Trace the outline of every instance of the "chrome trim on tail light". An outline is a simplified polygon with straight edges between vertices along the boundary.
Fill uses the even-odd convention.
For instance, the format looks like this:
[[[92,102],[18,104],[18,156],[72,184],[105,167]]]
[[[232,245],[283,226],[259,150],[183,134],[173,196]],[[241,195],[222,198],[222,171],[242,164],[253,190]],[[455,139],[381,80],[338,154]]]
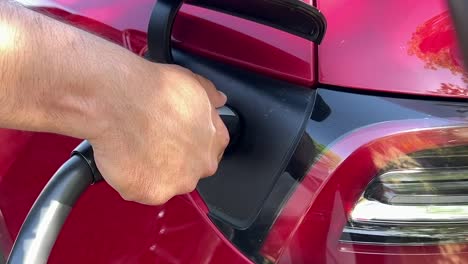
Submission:
[[[380,244],[416,245],[458,242],[468,242],[468,145],[452,147],[433,149],[413,153],[391,163],[369,184],[351,212],[348,221],[341,238],[341,242]]]
[[[372,201],[365,198],[362,198],[356,205],[351,215],[351,222],[356,223],[383,224],[393,224],[391,225],[402,224],[432,225],[441,223],[464,224],[468,224],[468,205],[392,205],[386,204],[376,201]]]

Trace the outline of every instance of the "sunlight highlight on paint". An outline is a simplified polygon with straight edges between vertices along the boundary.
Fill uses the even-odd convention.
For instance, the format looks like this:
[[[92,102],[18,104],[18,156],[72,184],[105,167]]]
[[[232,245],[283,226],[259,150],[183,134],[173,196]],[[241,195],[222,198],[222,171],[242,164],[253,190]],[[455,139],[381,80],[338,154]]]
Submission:
[[[0,50],[8,50],[13,48],[15,44],[15,33],[14,29],[10,25],[0,22]]]

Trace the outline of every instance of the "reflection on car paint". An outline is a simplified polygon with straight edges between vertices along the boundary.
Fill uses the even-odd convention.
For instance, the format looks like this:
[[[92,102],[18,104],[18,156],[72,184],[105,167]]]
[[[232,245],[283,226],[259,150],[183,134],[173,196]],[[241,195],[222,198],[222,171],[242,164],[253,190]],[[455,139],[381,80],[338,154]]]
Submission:
[[[432,18],[420,25],[412,35],[408,43],[408,55],[413,55],[424,61],[425,65],[424,67],[435,71],[439,69],[447,69],[453,74],[460,77],[464,84],[464,86],[457,84],[442,82],[439,89],[433,92],[437,94],[439,93],[453,95],[464,96],[468,96],[468,75],[463,68],[461,55],[456,44],[456,35],[451,20],[449,12],[447,11]]]

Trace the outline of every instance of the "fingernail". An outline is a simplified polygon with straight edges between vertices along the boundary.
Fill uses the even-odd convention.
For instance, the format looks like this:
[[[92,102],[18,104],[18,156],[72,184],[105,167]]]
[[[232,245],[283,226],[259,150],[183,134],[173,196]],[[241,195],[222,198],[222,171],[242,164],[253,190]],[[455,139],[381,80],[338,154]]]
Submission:
[[[218,91],[221,96],[226,100],[227,100],[227,98],[226,94],[221,91]]]

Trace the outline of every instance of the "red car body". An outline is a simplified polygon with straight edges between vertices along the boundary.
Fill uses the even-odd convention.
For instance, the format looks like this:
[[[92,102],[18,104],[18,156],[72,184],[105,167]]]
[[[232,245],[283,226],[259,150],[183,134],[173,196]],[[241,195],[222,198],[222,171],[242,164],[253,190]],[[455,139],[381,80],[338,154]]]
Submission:
[[[327,19],[327,31],[321,46],[272,28],[217,12],[185,4],[176,20],[173,39],[177,48],[212,59],[314,89],[321,87],[330,88],[330,93],[324,93],[323,98],[342,92],[454,103],[462,112],[467,110],[468,78],[463,69],[448,11],[444,0],[414,1],[333,0],[306,0],[308,4],[315,5]],[[443,134],[439,128],[468,123],[468,117],[462,115],[457,118],[411,119],[377,123],[346,135],[327,147],[327,152],[316,161],[282,206],[258,251],[265,263],[458,263],[468,261],[468,246],[463,243],[420,245],[351,244],[342,242],[340,238],[351,210],[371,179],[379,170],[376,153],[384,162],[403,154],[440,146],[468,144],[467,128],[445,129]],[[257,261],[231,242],[207,215],[209,209],[197,192],[173,198],[163,206],[146,206],[124,201],[106,183],[91,187],[80,200],[67,221],[51,254],[49,263],[250,263]],[[71,150],[79,143],[78,139],[49,134],[0,130],[0,249],[7,255],[30,207],[52,174],[68,157]],[[29,7],[104,37],[140,55],[145,53],[148,22],[155,0],[132,1],[128,0],[37,0],[26,1]]]

